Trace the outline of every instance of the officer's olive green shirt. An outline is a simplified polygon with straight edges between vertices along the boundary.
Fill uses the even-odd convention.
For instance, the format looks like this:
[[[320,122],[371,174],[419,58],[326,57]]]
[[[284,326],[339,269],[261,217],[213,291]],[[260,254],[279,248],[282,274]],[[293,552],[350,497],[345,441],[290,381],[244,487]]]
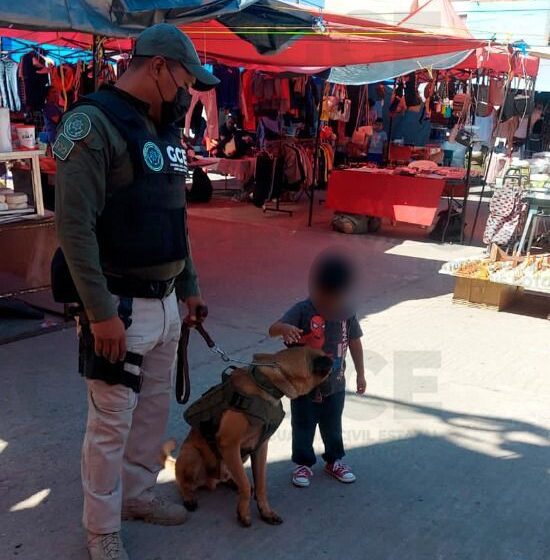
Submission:
[[[127,187],[133,180],[133,166],[126,142],[119,132],[100,109],[90,105],[82,105],[64,115],[59,131],[63,131],[63,124],[71,114],[84,113],[91,119],[91,130],[84,139],[77,141],[65,160],[58,159],[56,183],[56,221],[58,237],[72,276],[87,313],[92,321],[101,321],[115,316],[117,312],[114,297],[109,293],[100,258],[100,253],[95,231],[97,218],[104,210],[107,188]],[[199,294],[198,280],[190,253],[186,260],[129,270],[109,269],[104,272],[130,275],[150,280],[166,280],[177,277],[176,292],[181,299]],[[121,92],[127,99],[131,99],[138,109],[146,114],[149,108],[146,104]],[[155,132],[153,121],[147,120],[151,132]]]

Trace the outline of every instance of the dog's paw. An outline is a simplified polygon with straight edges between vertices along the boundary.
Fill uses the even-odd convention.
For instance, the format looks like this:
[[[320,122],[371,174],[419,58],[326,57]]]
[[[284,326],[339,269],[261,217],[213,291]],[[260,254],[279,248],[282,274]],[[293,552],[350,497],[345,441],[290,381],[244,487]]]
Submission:
[[[235,481],[231,478],[222,482],[222,485],[232,490],[237,491],[238,491],[238,486]]]
[[[239,522],[241,526],[247,528],[251,526],[252,522],[250,514],[251,513],[243,514],[238,510],[237,511],[237,517]]]
[[[261,519],[268,524],[273,525],[279,525],[283,523],[283,520],[275,511],[271,510],[267,512],[263,512],[262,510],[259,511]]]
[[[191,512],[196,511],[198,508],[198,504],[197,500],[193,499],[194,500],[184,500],[183,504],[186,509]]]

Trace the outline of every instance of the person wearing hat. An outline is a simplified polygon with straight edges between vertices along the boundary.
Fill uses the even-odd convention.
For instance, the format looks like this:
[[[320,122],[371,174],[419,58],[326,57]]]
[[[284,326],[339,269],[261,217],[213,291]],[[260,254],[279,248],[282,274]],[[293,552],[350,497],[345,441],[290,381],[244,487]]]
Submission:
[[[120,537],[121,519],[138,519],[157,524],[173,525],[185,522],[186,512],[182,505],[169,503],[153,493],[160,465],[161,449],[169,412],[171,382],[181,325],[177,300],[185,301],[190,321],[201,321],[199,310],[203,304],[187,235],[185,197],[186,156],[176,125],[184,117],[190,101],[189,86],[202,91],[214,87],[219,81],[203,68],[190,38],[171,25],[161,24],[148,28],[137,38],[131,65],[117,83],[82,99],[62,120],[53,149],[57,159],[56,214],[58,238],[85,315],[80,325],[80,371],[87,380],[88,418],[82,453],[82,478],[84,497],[83,523],[88,532],[88,549],[92,560],[124,560],[128,558]]]

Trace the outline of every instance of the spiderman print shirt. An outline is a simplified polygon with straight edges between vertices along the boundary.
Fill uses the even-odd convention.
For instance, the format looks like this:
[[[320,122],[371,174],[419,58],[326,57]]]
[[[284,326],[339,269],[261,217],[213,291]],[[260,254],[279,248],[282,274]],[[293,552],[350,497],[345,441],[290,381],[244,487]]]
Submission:
[[[287,324],[293,325],[303,330],[301,343],[313,348],[321,349],[333,359],[333,368],[329,377],[321,386],[321,395],[326,396],[345,390],[345,361],[350,339],[361,338],[363,334],[355,314],[349,314],[341,320],[326,320],[316,309],[311,300],[307,299],[296,304],[284,314],[280,321]]]

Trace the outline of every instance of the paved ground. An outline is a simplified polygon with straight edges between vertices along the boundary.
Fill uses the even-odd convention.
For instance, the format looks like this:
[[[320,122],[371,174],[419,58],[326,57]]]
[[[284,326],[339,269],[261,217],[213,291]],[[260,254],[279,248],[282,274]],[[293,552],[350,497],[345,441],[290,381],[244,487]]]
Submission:
[[[314,255],[323,247],[341,242],[354,248],[364,272],[360,318],[365,332],[369,393],[365,398],[349,394],[344,422],[349,462],[358,474],[358,482],[348,488],[323,475],[319,464],[311,489],[295,490],[289,483],[290,428],[288,418],[273,439],[269,456],[269,483],[272,504],[286,520],[281,527],[269,527],[257,519],[251,529],[240,529],[234,518],[235,497],[228,489],[200,495],[200,508],[183,527],[163,528],[134,523],[124,525],[123,534],[132,560],[227,559],[345,558],[383,560],[545,560],[550,558],[550,447],[549,323],[545,320],[516,312],[500,314],[451,304],[452,279],[436,274],[443,260],[476,250],[379,237],[344,237],[320,229],[305,231],[276,216],[247,223],[230,223],[228,216],[206,219],[207,209],[191,210],[195,256],[211,309],[210,330],[221,345],[234,355],[249,358],[253,351],[276,349],[279,343],[265,339],[266,328],[291,302],[304,295],[306,271]],[[0,347],[0,559],[86,559],[80,517],[79,453],[85,418],[84,385],[75,372],[76,346],[73,331],[63,331]],[[192,348],[194,396],[218,380],[221,364],[195,339]],[[179,406],[173,405],[168,433],[181,439],[186,431]],[[178,499],[170,473],[162,472],[158,491]],[[353,390],[353,368],[349,368],[349,389]]]

